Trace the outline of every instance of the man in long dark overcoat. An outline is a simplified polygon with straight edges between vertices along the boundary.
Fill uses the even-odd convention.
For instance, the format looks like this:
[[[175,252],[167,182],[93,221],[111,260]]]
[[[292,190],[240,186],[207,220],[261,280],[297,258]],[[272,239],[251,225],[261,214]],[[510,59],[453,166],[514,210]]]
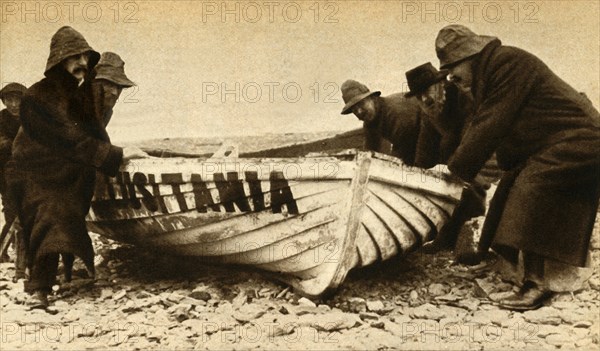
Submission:
[[[84,125],[86,118],[79,104],[74,103],[79,84],[96,64],[100,55],[90,47],[82,35],[70,27],[66,26],[59,29],[52,38],[44,79],[33,85],[22,98],[21,117],[22,126],[13,144],[13,157],[10,163],[11,180],[9,184],[10,190],[17,202],[19,215],[22,224],[27,252],[27,263],[30,270],[30,277],[25,286],[26,291],[33,293],[31,307],[48,307],[47,296],[56,278],[59,255],[80,257],[90,272],[94,271],[94,251],[86,226],[85,217],[89,208],[90,190],[95,185],[89,184],[90,176],[97,169],[110,176],[115,176],[122,161],[139,156],[137,150],[122,149],[92,135]]]
[[[546,269],[550,263],[581,267],[585,265],[600,192],[600,115],[591,102],[552,72],[539,58],[521,49],[504,45],[495,37],[477,35],[464,26],[451,24],[440,31],[436,40],[436,51],[441,68],[450,70],[450,79],[466,89],[470,89],[474,97],[475,113],[458,148],[448,162],[450,170],[467,181],[471,181],[495,150],[500,167],[506,171],[494,196],[482,235],[493,233],[495,250],[516,265],[521,250],[525,273],[522,290],[499,303],[503,306],[514,309],[529,309],[538,307],[542,301],[551,295],[553,277]]]

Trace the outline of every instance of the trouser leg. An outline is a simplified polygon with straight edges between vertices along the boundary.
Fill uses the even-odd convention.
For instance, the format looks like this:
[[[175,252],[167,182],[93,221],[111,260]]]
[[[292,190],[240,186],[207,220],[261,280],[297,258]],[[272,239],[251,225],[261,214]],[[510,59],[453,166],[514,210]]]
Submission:
[[[24,240],[23,232],[18,219],[13,222],[13,228],[15,239],[15,245],[14,245],[16,257],[15,260],[15,280],[26,278],[26,269],[27,265],[26,258],[26,248]]]
[[[523,254],[524,280],[527,281],[531,281],[536,283],[539,285],[543,285],[544,271],[544,257],[538,254],[530,252],[524,251]]]
[[[12,242],[14,246],[14,239],[10,230],[13,223],[16,217],[12,212],[4,210],[4,214],[5,222],[0,233],[0,243],[2,243],[1,247],[2,249],[0,253],[0,263],[8,258],[8,248]]]
[[[29,280],[26,284],[25,289],[28,292],[32,292],[38,290],[50,292],[56,281],[56,276],[58,268],[59,256],[58,252],[57,253],[49,254],[36,259],[33,263]]]

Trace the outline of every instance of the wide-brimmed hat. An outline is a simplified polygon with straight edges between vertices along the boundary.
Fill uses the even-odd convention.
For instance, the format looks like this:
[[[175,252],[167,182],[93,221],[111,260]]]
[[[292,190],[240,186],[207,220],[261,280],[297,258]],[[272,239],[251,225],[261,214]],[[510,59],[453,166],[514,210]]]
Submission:
[[[123,87],[130,87],[136,85],[135,83],[128,79],[129,78],[125,75],[124,68],[125,63],[118,54],[111,52],[104,52],[101,56],[99,61],[95,68],[96,76],[95,74],[95,79],[104,79]]]
[[[10,83],[3,87],[0,91],[0,99],[4,99],[5,96],[10,95],[17,95],[21,96],[26,92],[27,88],[23,85],[22,84],[13,82],[14,83]]]
[[[422,93],[427,90],[430,86],[445,79],[448,74],[446,70],[439,71],[429,62],[418,66],[406,72],[407,83],[410,91],[404,95],[407,97],[411,97]]]
[[[354,80],[348,80],[343,83],[341,87],[342,97],[345,103],[344,109],[343,107],[341,114],[350,114],[353,106],[362,100],[370,96],[380,96],[382,92],[378,91],[374,91],[372,92],[363,84]]]
[[[97,63],[100,57],[100,54],[92,49],[82,35],[70,26],[63,26],[52,36],[50,47],[50,52],[45,70],[45,74],[68,57],[84,53],[89,52],[88,70],[91,70]]]
[[[437,56],[440,61],[440,69],[446,69],[463,61],[481,52],[486,45],[499,38],[490,36],[477,35],[468,28],[461,25],[448,25],[440,30],[436,39],[435,44],[436,52]]]

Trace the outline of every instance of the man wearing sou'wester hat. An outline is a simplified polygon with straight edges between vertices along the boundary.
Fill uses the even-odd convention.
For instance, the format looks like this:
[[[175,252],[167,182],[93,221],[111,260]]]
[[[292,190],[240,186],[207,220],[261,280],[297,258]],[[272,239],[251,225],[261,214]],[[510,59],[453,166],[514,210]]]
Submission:
[[[122,161],[137,155],[137,150],[129,150],[114,146],[92,135],[85,126],[85,117],[82,110],[73,102],[79,86],[84,79],[89,83],[89,74],[101,56],[92,49],[83,36],[71,27],[66,26],[59,29],[51,39],[50,52],[45,71],[45,78],[31,86],[24,95],[21,106],[21,127],[13,145],[13,155],[8,167],[11,174],[9,188],[15,199],[27,249],[27,263],[31,275],[25,286],[25,290],[33,295],[28,304],[33,308],[48,306],[47,296],[56,279],[59,255],[71,263],[74,256],[80,257],[92,275],[94,271],[94,250],[86,228],[85,217],[89,208],[86,190],[91,186],[85,182],[90,179],[89,174],[97,169],[110,176],[115,176]]]
[[[470,89],[474,98],[474,115],[459,146],[448,162],[449,169],[466,181],[471,181],[495,150],[499,166],[506,171],[493,198],[484,226],[482,236],[492,236],[494,249],[516,269],[521,258],[524,267],[521,291],[500,301],[501,306],[519,310],[536,308],[554,292],[581,288],[581,281],[575,281],[577,268],[585,266],[600,193],[600,115],[588,100],[556,75],[536,56],[518,48],[503,45],[497,38],[477,35],[464,26],[450,25],[440,30],[436,40],[436,51],[441,67],[450,70],[450,79],[466,89]]]
[[[126,75],[124,69],[125,63],[118,54],[111,52],[104,52],[95,68],[93,70],[91,84],[84,86],[80,95],[81,101],[86,117],[90,119],[90,123],[97,138],[106,141],[111,141],[105,129],[113,114],[113,109],[122,92],[123,89],[135,86],[135,83],[130,80]]]

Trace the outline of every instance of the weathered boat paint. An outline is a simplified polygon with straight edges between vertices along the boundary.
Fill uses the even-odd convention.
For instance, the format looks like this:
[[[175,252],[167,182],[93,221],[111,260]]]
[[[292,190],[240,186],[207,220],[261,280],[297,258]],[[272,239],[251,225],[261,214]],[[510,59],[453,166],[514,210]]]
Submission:
[[[295,158],[151,159],[139,160],[123,169],[116,178],[99,178],[88,220],[90,230],[117,240],[153,248],[177,255],[205,257],[209,262],[253,265],[290,284],[304,295],[317,296],[337,288],[352,268],[363,266],[413,250],[432,237],[448,219],[460,198],[462,186],[446,173],[436,170],[421,170],[405,166],[397,159],[376,153],[350,151],[345,154]]]

